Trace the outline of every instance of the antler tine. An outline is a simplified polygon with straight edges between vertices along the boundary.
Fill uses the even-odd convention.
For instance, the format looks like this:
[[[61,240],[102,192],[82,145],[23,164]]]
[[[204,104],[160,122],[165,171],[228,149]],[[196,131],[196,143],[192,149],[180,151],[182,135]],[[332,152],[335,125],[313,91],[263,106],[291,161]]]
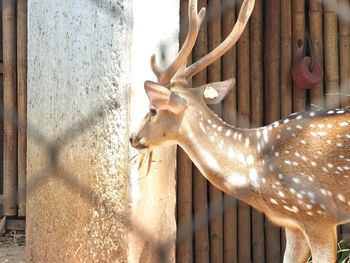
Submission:
[[[197,11],[197,0],[189,0],[189,7],[188,11],[189,21],[188,33],[185,41],[182,47],[177,56],[170,66],[162,71],[158,66],[156,62],[156,54],[152,55],[151,60],[151,67],[158,79],[158,83],[167,86],[170,82],[172,78],[176,73],[182,66],[182,65],[186,64],[187,59],[191,52],[196,41],[201,24],[205,16],[205,8],[202,8],[198,14]]]
[[[157,78],[159,80],[162,74],[162,72],[160,68],[158,66],[156,60],[156,56],[154,53],[151,57],[151,59],[150,63],[152,71],[153,71]]]
[[[205,68],[227,52],[236,43],[243,32],[251,14],[254,8],[255,0],[244,0],[241,7],[237,21],[231,32],[225,40],[217,47],[208,54],[200,59],[198,61],[186,68],[184,75],[186,78],[190,78],[192,76],[196,74]]]

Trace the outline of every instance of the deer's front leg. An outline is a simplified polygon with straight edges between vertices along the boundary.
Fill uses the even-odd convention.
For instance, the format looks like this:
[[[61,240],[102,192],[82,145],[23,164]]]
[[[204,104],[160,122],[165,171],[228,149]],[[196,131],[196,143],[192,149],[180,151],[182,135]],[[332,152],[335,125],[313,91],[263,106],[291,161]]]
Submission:
[[[337,237],[336,232],[336,227],[333,225],[319,225],[311,227],[313,229],[304,229],[311,249],[312,257],[312,263],[332,263],[336,262]]]
[[[310,253],[310,249],[307,241],[306,238],[303,233],[299,230],[298,229],[286,228],[286,238],[287,242],[286,245],[286,249],[283,262],[286,263],[305,263]]]

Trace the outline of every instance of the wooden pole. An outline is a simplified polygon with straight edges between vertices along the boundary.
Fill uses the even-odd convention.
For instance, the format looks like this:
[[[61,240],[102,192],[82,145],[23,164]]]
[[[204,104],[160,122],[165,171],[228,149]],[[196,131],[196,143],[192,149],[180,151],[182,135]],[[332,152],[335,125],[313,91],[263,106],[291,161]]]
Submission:
[[[293,108],[292,105],[293,97],[292,93],[293,89],[293,83],[291,75],[292,61],[292,54],[293,50],[292,45],[292,0],[281,1],[281,39],[281,61],[280,72],[281,102],[281,117],[285,117],[291,113]],[[286,244],[285,233],[283,230],[281,233],[281,254],[284,254]]]
[[[0,66],[0,89],[2,92],[0,92],[0,100],[3,101],[4,99],[4,93],[3,95],[4,85],[4,74],[3,53],[3,41],[0,41],[0,57],[1,61]],[[2,106],[0,109],[1,118],[0,125],[0,141],[4,142],[4,123],[3,119],[4,109]],[[4,160],[4,143],[0,143],[0,166],[3,170]],[[2,170],[2,173],[0,177],[0,190],[2,194],[3,193],[4,185],[4,175]],[[1,197],[0,204],[4,205],[4,197],[1,193]],[[0,20],[0,25],[2,31],[3,28],[3,22],[1,18]],[[2,11],[2,1],[0,1],[1,13]],[[3,37],[3,32],[1,32],[1,40]]]
[[[224,194],[224,224],[223,228],[224,234],[224,263],[237,262],[237,199],[231,196]],[[230,0],[223,0],[222,3],[224,10],[222,18],[222,30],[223,38],[226,38],[233,28],[235,21],[235,14],[234,1]],[[236,98],[236,84],[231,93],[227,95],[223,103],[223,117],[226,122],[236,126],[237,120],[236,111],[237,107]],[[222,73],[223,79],[228,79],[236,76],[236,48],[232,47],[222,58]]]
[[[194,215],[195,223],[202,222],[208,219],[207,188],[207,182],[203,175],[199,171],[195,166],[194,171],[194,176],[193,180],[194,184],[194,192],[193,196],[194,208]],[[201,223],[199,227],[195,224],[195,234],[194,238],[195,250],[195,262],[209,262],[209,242],[208,223]],[[199,32],[196,44],[193,50],[193,61],[196,61],[200,58],[207,54],[207,21],[205,20],[202,24],[200,32]],[[207,73],[205,69],[194,76],[193,81],[195,87],[205,84],[207,81]],[[198,0],[198,9],[206,6],[206,0]]]
[[[310,34],[312,42],[312,49],[315,54],[318,61],[323,65],[323,25],[322,18],[323,12],[322,3],[318,0],[309,0],[309,22]],[[316,88],[311,89],[311,93],[310,102],[314,108],[324,108],[324,84],[323,80]]]
[[[18,216],[26,216],[26,119],[27,119],[26,115],[27,99],[26,90],[27,76],[26,72],[27,66],[27,0],[17,0],[17,61],[18,79],[17,83],[18,87],[18,96],[17,100],[18,108],[18,178]]]
[[[2,0],[3,36],[4,76],[4,165],[3,169],[4,179],[4,215],[10,216],[17,215],[17,161],[16,163],[17,137],[16,126],[14,121],[14,117],[17,111],[16,106],[16,22],[15,18],[16,8],[16,0]]]
[[[335,1],[332,6],[326,3],[325,2],[324,9],[324,49],[325,71],[325,79],[326,101],[326,108],[335,108],[339,107],[340,102],[338,92],[339,94],[339,76],[338,43],[338,22],[336,10],[337,3]]]
[[[184,151],[178,146],[177,153],[177,229],[177,233],[182,235],[178,237],[176,256],[178,262],[192,262],[193,258],[193,244],[192,239],[193,227],[192,223],[193,219],[192,214],[192,207],[193,203],[192,196],[192,162]],[[187,35],[188,27],[188,1],[180,1],[180,15],[181,19],[180,36],[179,42],[181,47],[182,46]],[[191,56],[187,62],[192,63]]]
[[[250,106],[250,56],[249,29],[249,23],[248,23],[237,44],[237,94],[238,102],[237,100],[238,112],[238,126],[245,128],[250,127],[250,117],[251,113]],[[241,201],[238,201],[238,262],[250,262],[251,260],[251,208],[245,203]]]
[[[193,220],[192,215],[192,163],[184,151],[178,146],[177,153],[177,229],[178,227],[177,233],[181,234],[178,238],[176,256],[178,262],[192,262],[193,254],[192,235],[193,231],[192,220]]]
[[[306,45],[305,40],[305,0],[292,0],[292,29],[293,51],[293,63],[303,55],[304,55],[305,45]],[[301,111],[305,111],[306,101],[306,94],[305,90],[301,89],[293,82],[293,112]]]
[[[340,87],[341,87],[340,91],[342,95],[340,96],[341,108],[350,107],[350,22],[340,18],[339,21],[339,41],[340,75]],[[350,0],[339,0],[339,5],[345,7],[350,8]],[[347,17],[349,20],[350,13],[348,13]],[[347,94],[348,96],[344,95]]]
[[[285,0],[281,2],[281,27],[284,27],[281,30],[281,68],[280,72],[281,100],[281,116],[283,117],[289,115],[292,111],[292,96],[293,86],[291,74],[292,62],[292,0]]]
[[[280,0],[269,0],[265,2],[265,71],[265,123],[269,124],[280,118],[280,49],[281,45],[280,38],[280,23],[275,21],[280,21]],[[266,240],[265,238],[266,246],[266,262],[281,262],[280,235],[280,229],[273,224],[268,219],[265,222]]]
[[[210,224],[210,262],[223,262],[223,216],[222,212],[223,208],[222,192],[213,185],[209,184],[209,196],[210,204],[209,208]],[[208,11],[209,15],[208,28],[208,51],[215,49],[221,42],[221,0],[208,0]],[[219,59],[209,66],[208,71],[208,82],[216,82],[221,80],[221,59]],[[211,107],[219,116],[222,114],[222,104],[218,104]]]
[[[344,19],[340,18],[339,21],[339,45],[340,79],[340,90],[341,94],[340,99],[341,107],[343,108],[350,107],[350,96],[345,96],[350,94],[350,60],[349,62],[350,54],[350,24],[349,20],[345,21]],[[344,238],[348,237],[350,234],[350,223],[342,225],[342,234]],[[350,5],[350,0],[340,0],[339,3],[340,9],[346,7],[349,11]],[[348,11],[347,18],[349,19],[350,15]]]
[[[251,96],[251,123],[253,127],[259,127],[263,125],[263,82],[264,84],[263,68],[263,5],[262,1],[256,1],[255,6],[250,21],[250,74]],[[252,208],[252,261],[258,263],[265,263],[264,228],[264,216],[256,210]]]

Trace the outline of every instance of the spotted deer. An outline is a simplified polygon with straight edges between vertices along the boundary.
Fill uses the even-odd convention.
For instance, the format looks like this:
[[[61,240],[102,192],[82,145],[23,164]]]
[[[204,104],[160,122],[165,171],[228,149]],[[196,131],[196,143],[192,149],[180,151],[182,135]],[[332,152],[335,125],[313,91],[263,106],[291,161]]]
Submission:
[[[220,102],[234,85],[234,79],[209,84],[199,87],[189,89],[188,79],[205,68],[226,52],[237,42],[245,27],[254,7],[254,0],[244,0],[236,23],[228,37],[215,49],[190,66],[186,66],[186,61],[195,43],[201,23],[205,14],[204,8],[198,12],[196,0],[189,0],[189,27],[187,37],[175,60],[163,71],[157,65],[155,55],[151,59],[151,67],[157,78],[157,82],[145,81],[144,87],[150,101],[150,109],[137,131],[130,136],[131,145],[141,151],[150,151],[155,148],[170,145],[178,144],[188,155],[201,172],[214,186],[228,194],[234,196],[266,214],[271,221],[286,229],[287,246],[283,262],[305,262],[311,251],[313,262],[336,262],[336,226],[350,221],[350,111],[341,109],[329,110],[320,110],[293,114],[262,128],[246,129],[234,127],[225,122],[207,107],[207,104],[215,104]]]

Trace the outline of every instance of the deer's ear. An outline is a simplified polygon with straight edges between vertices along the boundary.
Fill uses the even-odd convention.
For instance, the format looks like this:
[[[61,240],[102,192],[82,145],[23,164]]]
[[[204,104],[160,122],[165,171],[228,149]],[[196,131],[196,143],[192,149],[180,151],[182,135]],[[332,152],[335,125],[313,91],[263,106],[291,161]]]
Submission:
[[[167,110],[175,114],[179,114],[183,112],[186,107],[186,101],[177,94],[173,92],[167,88],[157,83],[150,81],[146,81],[144,84],[145,90],[149,98],[151,105],[160,110]]]
[[[233,78],[220,82],[211,83],[203,86],[203,95],[205,100],[207,104],[217,104],[221,102],[233,87],[235,83],[235,80],[236,79]]]

